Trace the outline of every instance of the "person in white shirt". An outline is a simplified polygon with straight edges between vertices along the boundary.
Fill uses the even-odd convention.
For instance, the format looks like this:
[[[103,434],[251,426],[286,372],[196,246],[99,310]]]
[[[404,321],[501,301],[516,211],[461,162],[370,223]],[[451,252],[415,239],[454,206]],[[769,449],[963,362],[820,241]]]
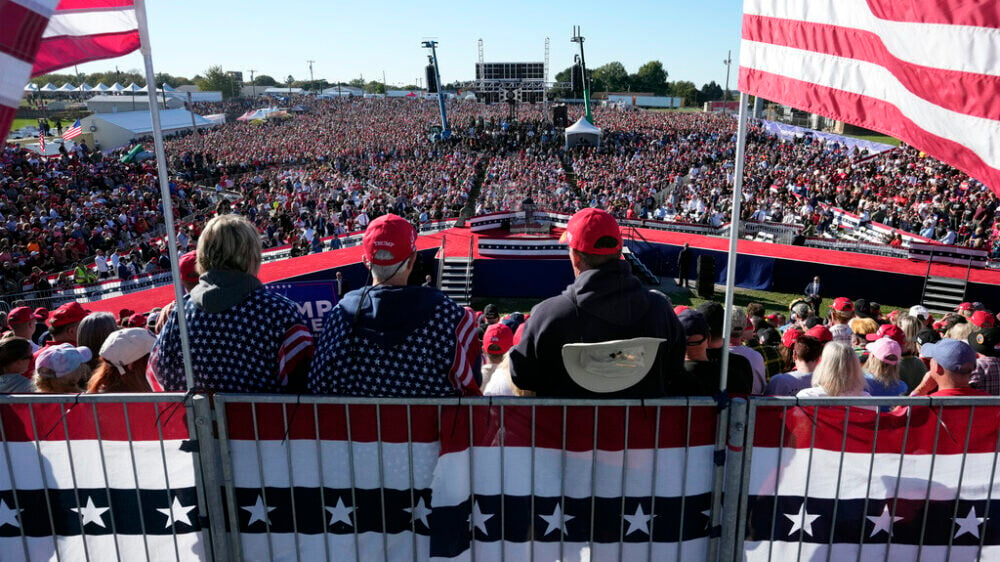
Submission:
[[[731,312],[732,330],[729,345],[730,352],[745,357],[750,364],[753,373],[752,394],[763,394],[767,384],[765,364],[763,356],[758,352],[744,345],[744,336],[748,334],[749,321],[743,310],[733,305]]]
[[[100,279],[105,279],[110,276],[107,258],[105,256],[103,250],[97,250],[95,258],[95,265]]]
[[[799,397],[862,397],[871,396],[865,391],[866,383],[860,362],[856,354],[850,346],[841,342],[827,342],[812,378],[812,387],[801,390],[795,395]]]

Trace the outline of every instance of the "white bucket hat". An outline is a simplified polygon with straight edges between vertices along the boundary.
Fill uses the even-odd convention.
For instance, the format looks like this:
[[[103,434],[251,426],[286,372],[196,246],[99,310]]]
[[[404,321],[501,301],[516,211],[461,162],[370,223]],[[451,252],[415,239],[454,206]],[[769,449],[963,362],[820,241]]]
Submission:
[[[624,340],[617,340],[595,343],[577,343],[564,345],[562,349],[563,364],[572,380],[585,389],[597,393],[611,393],[627,389],[639,383],[648,373],[654,364],[660,343],[665,342],[663,338],[642,337]]]

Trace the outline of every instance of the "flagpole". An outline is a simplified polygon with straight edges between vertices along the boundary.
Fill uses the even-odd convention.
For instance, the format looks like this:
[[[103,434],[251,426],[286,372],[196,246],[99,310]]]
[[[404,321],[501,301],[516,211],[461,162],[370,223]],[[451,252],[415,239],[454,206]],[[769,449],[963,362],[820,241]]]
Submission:
[[[745,157],[746,130],[748,113],[746,93],[741,92],[739,99],[739,118],[736,145],[732,208],[725,292],[723,337],[725,341],[722,348],[721,369],[719,384],[720,392],[727,391],[729,361],[730,357],[729,344],[732,332],[732,316],[731,312],[734,302],[734,291],[737,260],[737,247],[739,238],[742,197],[743,172]]]
[[[176,234],[167,170],[165,151],[158,105],[156,97],[155,78],[151,55],[145,0],[136,0],[136,15],[140,40],[140,50],[144,61],[147,84],[147,92],[152,122],[155,155],[168,243],[168,248],[176,303],[174,308],[179,326],[183,364],[187,389],[191,391],[195,386],[186,319],[184,312],[183,289],[180,276]]]

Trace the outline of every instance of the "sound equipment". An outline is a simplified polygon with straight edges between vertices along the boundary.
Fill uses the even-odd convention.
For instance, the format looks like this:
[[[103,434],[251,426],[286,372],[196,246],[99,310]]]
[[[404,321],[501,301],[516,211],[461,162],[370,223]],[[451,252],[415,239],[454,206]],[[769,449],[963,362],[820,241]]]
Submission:
[[[431,64],[427,65],[425,70],[427,89],[427,93],[438,93],[438,86],[436,80],[436,75],[434,66]]]
[[[583,80],[583,75],[582,68],[580,64],[573,64],[571,72],[571,78],[572,88],[574,93],[582,93],[584,89]]]
[[[709,255],[699,255],[697,262],[697,274],[696,291],[699,297],[707,299],[711,299],[714,295],[715,275],[715,262],[713,257]]]

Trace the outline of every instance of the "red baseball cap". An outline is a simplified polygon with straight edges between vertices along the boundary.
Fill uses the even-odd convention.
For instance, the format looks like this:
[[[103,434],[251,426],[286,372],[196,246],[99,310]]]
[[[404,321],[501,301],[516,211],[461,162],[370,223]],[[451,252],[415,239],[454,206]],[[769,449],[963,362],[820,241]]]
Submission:
[[[790,328],[784,332],[782,339],[782,345],[787,348],[792,348],[799,337],[803,335],[803,333],[801,330],[794,328]]]
[[[610,214],[603,210],[595,208],[587,208],[578,212],[570,219],[564,232],[560,238],[560,243],[564,243],[574,250],[586,253],[600,255],[610,255],[619,252],[622,248],[622,238],[618,223]],[[597,247],[598,243],[603,238],[610,238],[614,240],[614,245],[602,244],[603,247]]]
[[[805,335],[813,337],[819,340],[820,342],[825,343],[829,342],[833,340],[832,334],[826,326],[821,325],[817,325],[805,332]]]
[[[902,346],[906,344],[906,336],[902,329],[893,324],[884,324],[879,327],[877,332],[873,334],[868,334],[865,336],[867,341],[873,342],[884,337],[888,337],[894,340]]]
[[[410,257],[416,250],[415,244],[417,233],[415,229],[408,221],[394,214],[386,214],[370,222],[364,234],[363,241],[364,256],[370,263],[378,265],[391,265],[396,264]],[[388,259],[375,259],[375,253],[381,250],[389,251],[392,257]]]
[[[63,305],[51,312],[47,320],[47,325],[52,328],[68,325],[80,321],[88,315],[91,311],[84,309],[78,302],[71,302]]]
[[[673,310],[676,315],[680,315],[683,311],[691,309],[690,308],[690,307],[686,305],[676,305]]]
[[[197,259],[197,250],[186,253],[179,258],[178,262],[181,280],[188,283],[198,283],[200,277],[196,269]]]
[[[485,331],[483,339],[483,348],[488,353],[498,355],[506,353],[513,345],[513,333],[507,325],[501,322],[490,325]]]
[[[995,323],[994,317],[987,311],[980,310],[973,313],[969,320],[971,323],[980,328],[990,328],[994,327]]]
[[[8,313],[7,320],[9,324],[17,324],[29,322],[33,319],[36,320],[43,320],[45,319],[35,314],[29,307],[23,306],[21,307],[17,307],[13,309]]]
[[[954,310],[959,311],[970,311],[975,310],[973,303],[969,302],[963,302]]]
[[[842,312],[854,312],[854,303],[849,299],[845,297],[839,297],[841,298],[836,298],[831,306],[832,309]]]
[[[47,308],[43,307],[39,307],[34,310],[35,317],[41,320],[47,319],[49,312]]]

